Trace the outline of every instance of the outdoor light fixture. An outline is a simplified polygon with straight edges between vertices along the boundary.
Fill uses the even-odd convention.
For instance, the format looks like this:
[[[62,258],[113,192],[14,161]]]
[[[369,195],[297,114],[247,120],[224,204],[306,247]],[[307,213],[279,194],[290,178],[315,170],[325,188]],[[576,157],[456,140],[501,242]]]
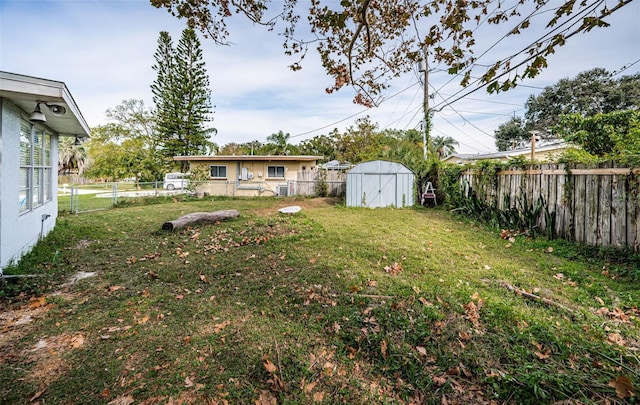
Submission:
[[[34,110],[30,116],[30,121],[36,123],[42,123],[46,122],[46,118],[44,114],[41,111],[40,106],[40,102],[38,102]]]
[[[55,104],[49,104],[45,103],[49,109],[53,114],[57,116],[61,116],[65,114],[66,112],[66,108],[63,106]]]
[[[79,137],[76,136],[75,138],[74,145],[77,146],[78,146],[82,144],[82,142]]]
[[[33,112],[30,116],[30,121],[36,123],[42,123],[46,122],[46,117],[42,112],[40,108],[40,104],[45,104],[49,109],[53,115],[57,116],[61,116],[66,113],[66,109],[64,106],[56,104],[49,104],[45,102],[41,101],[37,101],[36,107]]]

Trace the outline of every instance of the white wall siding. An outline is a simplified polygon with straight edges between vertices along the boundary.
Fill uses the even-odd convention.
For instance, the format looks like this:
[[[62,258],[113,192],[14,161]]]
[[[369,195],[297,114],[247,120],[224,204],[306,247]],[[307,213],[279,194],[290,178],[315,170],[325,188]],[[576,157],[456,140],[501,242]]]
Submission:
[[[23,254],[31,249],[38,241],[40,237],[44,236],[54,228],[57,214],[57,136],[51,137],[52,149],[51,157],[53,166],[51,182],[52,188],[52,200],[29,212],[19,215],[19,202],[20,133],[21,117],[24,113],[17,106],[6,99],[1,99],[0,158],[0,270],[12,262],[17,262]]]

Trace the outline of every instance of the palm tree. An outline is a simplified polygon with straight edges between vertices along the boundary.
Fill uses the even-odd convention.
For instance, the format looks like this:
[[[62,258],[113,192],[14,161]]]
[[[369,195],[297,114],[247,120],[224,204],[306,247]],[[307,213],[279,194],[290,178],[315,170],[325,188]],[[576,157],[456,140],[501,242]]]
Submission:
[[[67,174],[74,172],[80,175],[90,166],[90,158],[88,153],[83,144],[77,145],[76,146],[74,138],[69,137],[60,138],[59,147],[58,172],[60,174]]]
[[[267,142],[273,145],[274,153],[278,155],[286,155],[288,150],[290,134],[288,133],[284,134],[281,130],[277,132],[279,133],[274,133],[267,137]]]
[[[456,148],[459,144],[455,139],[449,136],[434,136],[431,141],[431,146],[433,150],[437,153],[439,160],[446,156],[450,155],[454,153]]]

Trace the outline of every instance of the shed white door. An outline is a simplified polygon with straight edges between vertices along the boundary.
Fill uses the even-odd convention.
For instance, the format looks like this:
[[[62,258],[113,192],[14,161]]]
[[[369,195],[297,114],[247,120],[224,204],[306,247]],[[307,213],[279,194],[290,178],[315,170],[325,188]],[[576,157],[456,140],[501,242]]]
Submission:
[[[366,202],[366,206],[372,208],[394,206],[396,206],[396,174],[363,174],[363,191]]]

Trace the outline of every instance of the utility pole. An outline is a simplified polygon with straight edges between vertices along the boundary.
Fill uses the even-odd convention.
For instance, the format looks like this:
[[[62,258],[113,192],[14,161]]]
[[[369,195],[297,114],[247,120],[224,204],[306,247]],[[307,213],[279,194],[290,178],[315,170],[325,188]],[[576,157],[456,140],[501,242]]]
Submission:
[[[540,131],[534,130],[528,132],[531,134],[531,161],[534,162],[535,160],[535,153],[537,137],[539,135]]]
[[[428,51],[425,45],[423,59],[420,64],[420,68],[419,71],[424,73],[424,78],[423,84],[424,90],[423,102],[424,116],[424,121],[423,144],[423,151],[424,159],[427,160],[427,145],[429,141],[429,131],[430,127],[429,116],[429,107],[428,76]]]

